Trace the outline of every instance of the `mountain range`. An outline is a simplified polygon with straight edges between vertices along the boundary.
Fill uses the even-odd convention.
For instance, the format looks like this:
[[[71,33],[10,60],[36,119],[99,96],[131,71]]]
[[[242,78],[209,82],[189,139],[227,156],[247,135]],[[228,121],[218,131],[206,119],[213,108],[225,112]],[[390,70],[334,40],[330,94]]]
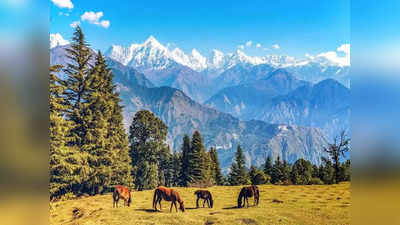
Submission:
[[[246,55],[243,51],[238,49],[233,53],[224,53],[216,49],[212,50],[208,57],[203,56],[195,48],[188,55],[178,48],[170,49],[159,42],[152,36],[151,36],[142,43],[134,43],[127,47],[116,45],[112,45],[105,53],[106,56],[126,66],[132,67],[145,74],[147,78],[157,86],[170,86],[184,91],[188,96],[201,103],[205,102],[209,98],[223,88],[247,82],[251,80],[257,80],[257,74],[262,75],[272,71],[273,69],[284,68],[291,73],[300,79],[315,83],[325,79],[332,78],[336,79],[348,88],[350,86],[349,67],[346,63],[336,61],[324,55],[320,55],[303,59],[297,59],[293,57],[281,55],[267,55],[262,57]],[[251,74],[250,79],[247,74]]]
[[[332,138],[340,133],[340,131],[349,127],[350,105],[350,90],[334,79],[327,79],[314,84],[310,82],[298,79],[285,69],[277,69],[264,75],[264,79],[253,71],[251,74],[259,79],[243,84],[232,86],[223,89],[206,101],[205,104],[220,111],[228,113],[243,120],[257,119],[271,123],[279,123],[296,125],[317,127],[321,128],[328,137]]]
[[[291,162],[299,158],[305,158],[316,164],[321,163],[321,156],[327,156],[323,149],[327,144],[327,137],[319,127],[302,126],[279,123],[274,123],[252,119],[241,120],[232,115],[199,103],[187,95],[185,91],[169,86],[160,86],[145,74],[132,66],[126,66],[122,63],[111,58],[106,59],[115,76],[114,80],[120,93],[124,107],[124,123],[128,127],[134,114],[141,109],[148,109],[165,122],[169,129],[167,141],[172,150],[178,150],[184,134],[190,134],[197,129],[202,133],[206,147],[213,146],[217,148],[223,170],[226,172],[233,158],[238,143],[243,147],[247,166],[254,165],[260,166],[264,162],[267,155],[274,157],[278,156]],[[260,86],[260,90],[271,90],[270,98],[289,96],[291,92],[302,86],[306,86],[307,82],[295,79],[282,73],[288,73],[284,70],[273,70],[275,74],[269,78],[271,85],[266,87]],[[164,77],[178,77],[171,80],[186,79],[187,86],[192,88],[199,77],[192,77],[192,71],[196,72],[196,76],[200,76],[205,73],[195,71],[181,64],[178,68],[188,68],[178,71],[173,63],[169,69],[170,74]],[[69,59],[64,56],[67,45],[55,47],[50,50],[50,64],[59,64],[66,65]],[[263,78],[262,73],[254,77],[256,81]],[[159,78],[160,81],[174,83],[165,78]],[[289,82],[284,79],[293,79]]]

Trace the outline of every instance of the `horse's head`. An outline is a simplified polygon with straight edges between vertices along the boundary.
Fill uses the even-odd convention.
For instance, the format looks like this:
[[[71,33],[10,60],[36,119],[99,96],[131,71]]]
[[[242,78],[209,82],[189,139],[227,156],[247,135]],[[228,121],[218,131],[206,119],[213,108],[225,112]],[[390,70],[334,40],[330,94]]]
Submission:
[[[182,201],[178,203],[180,204],[180,205],[179,209],[183,212],[185,212],[184,202]]]
[[[243,190],[242,190],[239,195],[238,199],[238,203],[237,207],[240,208],[242,207],[242,200],[243,194]]]

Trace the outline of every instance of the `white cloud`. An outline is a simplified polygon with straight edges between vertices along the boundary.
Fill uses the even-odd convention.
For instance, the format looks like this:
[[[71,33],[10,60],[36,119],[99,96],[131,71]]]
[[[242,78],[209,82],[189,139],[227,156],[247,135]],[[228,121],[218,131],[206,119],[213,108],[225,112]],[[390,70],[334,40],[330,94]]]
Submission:
[[[59,46],[66,45],[70,43],[69,41],[64,39],[60,33],[56,33],[54,34],[50,34],[50,48],[55,48],[53,47]]]
[[[248,41],[245,43],[246,47],[250,47],[252,45],[252,41]]]
[[[261,46],[260,42],[259,44],[258,42],[256,45],[257,48],[260,48]]]
[[[244,45],[239,45],[236,47],[243,50],[244,49]]]
[[[72,9],[74,7],[72,2],[70,1],[72,0],[51,0],[54,4],[60,8],[67,8]]]
[[[306,53],[305,56],[307,59],[313,60],[315,57],[308,53]]]
[[[264,51],[270,50],[267,48],[263,48]]]
[[[336,51],[330,51],[318,54],[317,57],[322,57],[327,59],[328,60],[341,66],[350,66],[350,44],[343,44],[336,49]],[[344,53],[344,56],[340,56],[336,53],[340,52]],[[309,58],[313,56],[308,55]]]
[[[108,20],[101,20],[100,22],[100,18],[103,16],[103,12],[101,11],[96,13],[92,11],[88,12],[86,12],[81,16],[81,20],[84,21],[88,21],[88,23],[93,24],[100,26],[104,28],[108,28],[110,25],[110,21]]]
[[[80,25],[80,21],[73,21],[70,25],[70,27],[75,28]]]
[[[337,48],[337,51],[340,52],[344,52],[346,54],[350,54],[350,44],[343,44]]]
[[[272,48],[276,49],[280,49],[280,46],[278,44],[274,44],[273,46],[272,44]]]

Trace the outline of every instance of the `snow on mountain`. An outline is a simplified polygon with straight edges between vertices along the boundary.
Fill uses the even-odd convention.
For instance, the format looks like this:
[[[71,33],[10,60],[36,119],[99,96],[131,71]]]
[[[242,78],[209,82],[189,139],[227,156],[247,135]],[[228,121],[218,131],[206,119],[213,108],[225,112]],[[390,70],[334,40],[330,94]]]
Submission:
[[[325,52],[313,56],[306,54],[305,58],[299,59],[285,55],[249,56],[239,49],[232,53],[224,53],[214,49],[207,58],[194,49],[188,54],[177,48],[171,50],[160,43],[151,35],[146,41],[140,44],[134,43],[128,47],[124,47],[117,45],[112,45],[106,53],[107,56],[125,65],[132,66],[141,70],[161,70],[169,68],[177,63],[188,67],[193,70],[198,72],[207,71],[214,73],[215,76],[232,67],[238,65],[251,65],[268,64],[276,68],[302,67],[317,64],[321,70],[326,70],[327,67],[337,67],[339,72],[342,67],[346,67],[350,66],[350,44],[345,44],[339,47],[334,51]]]
[[[193,49],[190,55],[186,55],[183,51],[178,48],[171,50],[166,47],[158,42],[153,36],[150,36],[144,43],[140,44],[133,44],[126,48],[118,45],[112,45],[106,53],[107,56],[125,65],[133,66],[134,67],[145,70],[147,69],[156,70],[160,70],[165,69],[172,65],[176,63],[186,66],[196,71],[202,71],[207,67],[206,62],[206,58],[199,53],[196,49]]]
[[[54,34],[50,34],[50,48],[55,48],[53,47],[67,45],[69,44],[69,41],[65,40],[60,33],[56,33]]]
[[[189,58],[190,58],[190,61],[187,66],[191,68],[196,71],[201,71],[207,68],[207,58],[203,56],[195,49],[193,49]]]
[[[225,56],[222,52],[215,49],[213,49],[210,55],[207,60],[207,64],[209,69],[216,70],[217,70],[223,67],[225,63]]]

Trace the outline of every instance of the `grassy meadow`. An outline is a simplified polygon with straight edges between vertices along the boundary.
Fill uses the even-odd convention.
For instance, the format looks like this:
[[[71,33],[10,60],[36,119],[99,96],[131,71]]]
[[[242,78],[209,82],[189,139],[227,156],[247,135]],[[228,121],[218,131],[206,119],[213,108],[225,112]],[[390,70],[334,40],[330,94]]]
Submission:
[[[185,202],[186,211],[176,213],[174,208],[171,214],[169,210],[170,202],[162,201],[163,212],[154,212],[152,208],[153,190],[137,192],[132,191],[132,202],[130,207],[123,206],[123,201],[119,201],[120,208],[112,208],[112,193],[101,195],[81,198],[76,200],[69,200],[50,203],[50,224],[103,225],[109,224],[116,225],[128,224],[159,225],[175,224],[184,225],[208,225],[215,224],[238,225],[243,224],[247,225],[266,224],[313,224],[317,225],[330,224],[350,224],[350,183],[346,182],[336,185],[279,186],[275,185],[259,185],[260,193],[260,204],[254,207],[237,209],[236,207],[238,194],[242,186],[217,186],[209,188],[214,198],[214,208],[203,208],[195,209],[196,205],[194,191],[199,188],[176,188]],[[253,199],[249,199],[249,203],[253,206]]]

